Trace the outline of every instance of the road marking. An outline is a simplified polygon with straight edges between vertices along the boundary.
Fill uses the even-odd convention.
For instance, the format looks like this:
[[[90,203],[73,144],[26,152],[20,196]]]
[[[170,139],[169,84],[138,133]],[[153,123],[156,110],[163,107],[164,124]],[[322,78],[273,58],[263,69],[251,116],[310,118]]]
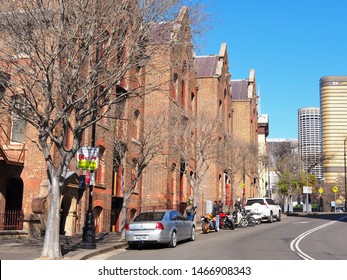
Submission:
[[[314,232],[324,228],[332,225],[339,221],[343,220],[347,218],[347,216],[345,216],[335,221],[332,221],[317,227],[307,231],[303,233],[297,237],[290,243],[290,247],[291,251],[296,252],[302,259],[307,260],[313,260],[315,259],[305,253],[300,249],[299,244],[301,241],[303,239],[308,235]]]

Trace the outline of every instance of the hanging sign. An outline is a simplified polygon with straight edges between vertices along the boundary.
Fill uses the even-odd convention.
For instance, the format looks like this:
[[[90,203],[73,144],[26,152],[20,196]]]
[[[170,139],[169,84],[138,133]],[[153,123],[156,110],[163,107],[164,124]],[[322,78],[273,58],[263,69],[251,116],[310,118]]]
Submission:
[[[78,169],[89,170],[97,170],[98,166],[99,158],[99,147],[81,147],[78,151],[76,155],[76,165]]]
[[[303,186],[303,193],[306,194],[311,194],[312,192],[312,187],[307,186]]]

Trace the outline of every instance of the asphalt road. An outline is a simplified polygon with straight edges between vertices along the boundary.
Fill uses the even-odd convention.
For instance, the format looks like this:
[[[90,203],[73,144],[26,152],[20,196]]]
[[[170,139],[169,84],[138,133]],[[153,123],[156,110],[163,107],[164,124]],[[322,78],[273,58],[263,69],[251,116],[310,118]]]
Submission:
[[[347,215],[345,214],[320,214],[304,216],[289,216],[283,215],[282,221],[271,223],[263,223],[252,228],[237,228],[233,231],[225,230],[221,230],[217,233],[212,232],[208,234],[204,234],[198,233],[197,240],[193,242],[182,242],[175,248],[168,248],[160,246],[145,246],[138,250],[134,250],[127,248],[114,251],[94,257],[93,259],[114,260],[225,260],[297,260],[306,259],[329,260],[347,260],[347,244],[346,239],[347,219]],[[345,220],[337,221],[342,218]]]

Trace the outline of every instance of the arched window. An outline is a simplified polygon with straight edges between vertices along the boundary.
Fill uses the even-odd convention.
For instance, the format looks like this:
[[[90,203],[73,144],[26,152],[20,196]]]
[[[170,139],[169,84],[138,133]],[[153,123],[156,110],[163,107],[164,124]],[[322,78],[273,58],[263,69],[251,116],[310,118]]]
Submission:
[[[133,138],[135,139],[139,139],[140,137],[140,112],[137,108],[134,112],[134,129]]]

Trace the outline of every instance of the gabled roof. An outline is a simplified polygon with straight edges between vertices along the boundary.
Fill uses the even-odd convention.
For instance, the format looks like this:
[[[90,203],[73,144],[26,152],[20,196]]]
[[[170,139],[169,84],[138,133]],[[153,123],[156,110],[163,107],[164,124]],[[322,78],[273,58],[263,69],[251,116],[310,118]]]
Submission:
[[[231,88],[232,94],[232,100],[247,100],[248,98],[248,88],[249,80],[247,79],[243,79],[239,80],[231,80],[231,82],[232,90]]]
[[[149,43],[154,44],[161,44],[170,42],[175,23],[173,22],[164,22],[160,23],[153,23],[151,26],[149,34]]]
[[[203,77],[212,77],[216,76],[216,71],[217,65],[219,58],[217,55],[212,55],[208,56],[197,56],[195,59],[196,78]]]

